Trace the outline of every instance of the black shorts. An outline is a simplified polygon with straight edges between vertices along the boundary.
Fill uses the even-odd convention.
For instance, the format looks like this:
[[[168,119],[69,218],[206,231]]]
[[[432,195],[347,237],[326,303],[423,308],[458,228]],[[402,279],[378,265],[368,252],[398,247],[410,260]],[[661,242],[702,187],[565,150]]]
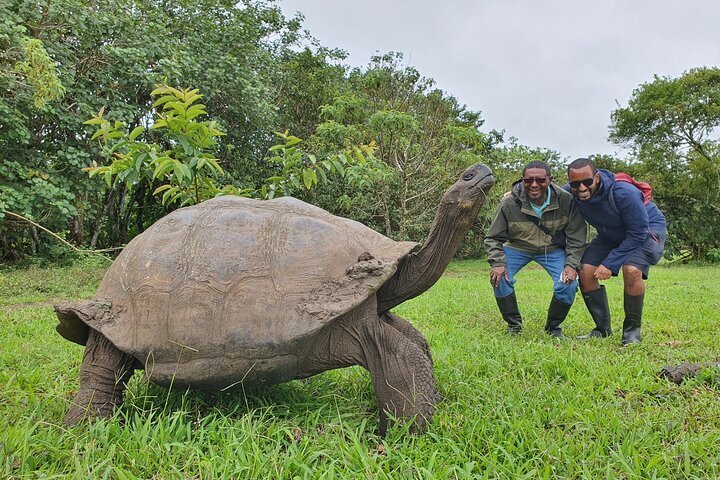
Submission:
[[[643,245],[630,255],[625,261],[623,265],[631,265],[639,269],[642,273],[643,279],[647,279],[650,266],[658,263],[664,252],[664,248],[666,236],[666,231],[658,232],[652,231]],[[598,266],[606,259],[611,250],[619,245],[612,243],[608,243],[599,237],[595,237],[589,244],[582,258],[581,263]]]

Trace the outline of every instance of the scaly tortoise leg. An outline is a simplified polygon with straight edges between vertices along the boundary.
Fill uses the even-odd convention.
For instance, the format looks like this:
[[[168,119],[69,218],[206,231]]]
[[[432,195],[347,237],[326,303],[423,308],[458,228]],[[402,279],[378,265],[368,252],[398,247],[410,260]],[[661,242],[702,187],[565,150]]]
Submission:
[[[375,303],[373,299],[365,304],[337,320],[318,336],[301,360],[299,377],[306,377],[323,371],[355,365],[363,366],[370,372],[380,412],[379,425],[380,435],[387,433],[388,414],[401,419],[414,419],[413,430],[420,430],[431,420],[437,403],[437,398],[432,362],[427,353],[412,340],[378,316]]]

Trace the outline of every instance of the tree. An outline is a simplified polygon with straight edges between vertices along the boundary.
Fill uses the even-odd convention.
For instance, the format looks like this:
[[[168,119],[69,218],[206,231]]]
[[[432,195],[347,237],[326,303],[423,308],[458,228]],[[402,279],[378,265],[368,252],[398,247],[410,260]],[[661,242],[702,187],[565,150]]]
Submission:
[[[24,164],[22,153],[14,149],[14,145],[26,143],[32,134],[28,124],[31,119],[49,109],[51,104],[61,98],[66,90],[58,77],[56,66],[48,53],[42,40],[29,36],[27,28],[20,24],[17,17],[4,2],[0,7],[0,18],[4,18],[0,26],[0,152],[8,152],[0,158],[0,258],[9,256],[14,259],[23,247],[16,232],[25,230],[26,225],[17,223],[14,218],[5,216],[4,211],[9,210],[27,213],[34,209],[37,218],[42,218],[42,213],[56,210],[66,215],[74,215],[73,196],[66,191],[67,182],[59,181],[42,169]],[[37,253],[40,242],[38,232],[35,226],[30,226],[28,237],[30,252]]]
[[[402,66],[402,54],[392,53],[371,58],[368,68],[355,70],[349,74],[350,88],[321,109],[322,122],[317,128],[315,136],[308,141],[317,151],[357,143],[375,143],[378,162],[370,167],[371,175],[365,181],[333,186],[334,190],[319,196],[318,201],[326,208],[359,220],[396,239],[420,239],[424,237],[432,221],[439,198],[444,190],[466,166],[482,160],[497,139],[478,130],[483,122],[479,113],[468,110],[453,97],[434,87],[434,81],[421,76],[415,68]]]
[[[218,138],[224,135],[213,120],[200,120],[199,117],[206,115],[205,105],[198,103],[202,96],[197,89],[178,89],[161,84],[151,94],[159,97],[153,104],[153,108],[159,108],[151,128],[161,133],[164,146],[139,140],[146,128],[138,125],[129,132],[123,130],[125,126],[121,121],[113,123],[103,117],[103,110],[85,124],[99,127],[90,140],[99,139],[105,158],[111,162],[107,165],[87,167],[90,176],[101,175],[108,186],[123,184],[129,190],[148,185],[153,186],[157,183],[162,184],[152,192],[154,196],[162,192],[162,204],[177,203],[181,206],[196,204],[222,193],[241,193],[230,184],[224,191],[218,187],[214,179],[224,173],[212,151],[217,145]]]
[[[150,128],[157,112],[150,94],[155,84],[181,85],[202,91],[208,118],[222,134],[208,150],[225,174],[212,180],[264,197],[292,194],[364,222],[396,238],[423,238],[441,192],[465,166],[483,159],[500,137],[498,133],[483,134],[481,113],[470,111],[412,68],[402,66],[402,55],[391,54],[375,57],[367,68],[350,71],[341,62],[345,53],[324,48],[310,38],[310,48],[296,49],[306,37],[299,33],[301,17],[286,19],[273,0],[56,0],[44,2],[21,0],[0,3],[0,184],[0,206],[38,221],[77,244],[92,248],[121,246],[175,206],[168,200],[197,201],[209,195],[188,163],[174,155],[185,148],[161,129]],[[34,230],[0,217],[0,258],[41,251],[44,243]],[[163,164],[170,170],[148,175],[143,162],[130,168],[129,159],[143,152],[141,144],[157,146],[156,152],[178,161]],[[82,123],[103,109],[102,119],[113,119],[104,128],[120,136],[102,144],[89,141],[94,133]],[[110,185],[90,180],[82,170],[93,166],[92,161],[100,161],[103,175],[112,170]],[[348,182],[323,182],[327,173],[337,173]],[[165,179],[164,202],[154,194]],[[121,150],[111,150],[121,136],[125,143]],[[109,157],[106,153],[124,155],[125,160]],[[285,132],[276,146],[276,132]],[[191,169],[187,176],[181,164]]]
[[[104,160],[103,164],[84,168],[90,176],[103,178],[108,187],[135,193],[141,189],[151,188],[155,196],[162,194],[162,204],[193,205],[218,196],[229,194],[267,199],[312,190],[322,181],[327,183],[329,174],[344,173],[348,167],[363,167],[374,148],[366,145],[355,146],[321,159],[301,149],[302,140],[288,133],[277,133],[282,142],[270,148],[267,163],[275,172],[261,187],[251,184],[238,187],[220,166],[220,160],[212,154],[224,132],[220,131],[215,121],[204,119],[207,114],[205,105],[199,102],[202,96],[197,89],[184,89],[160,85],[150,94],[157,97],[152,106],[157,109],[150,130],[157,132],[158,144],[143,138],[147,132],[145,127],[137,126],[129,132],[125,123],[118,121],[112,122],[105,118],[103,109],[85,124],[97,127],[91,139],[99,141]],[[133,212],[136,217],[142,216],[142,212]],[[131,210],[134,205],[130,203],[126,207]]]
[[[717,129],[720,124],[720,68],[696,68],[676,78],[660,77],[635,89],[627,107],[616,109],[611,115],[610,139],[619,144],[628,144],[634,148],[637,158],[644,167],[646,179],[653,185],[657,201],[668,218],[671,227],[669,233],[671,251],[676,253],[686,250],[698,258],[720,257],[720,223],[708,220],[720,215],[720,140]]]
[[[661,77],[656,76],[653,82],[647,83],[635,89],[627,107],[615,110],[611,116],[610,138],[617,143],[628,143],[639,149],[650,147],[663,149],[668,153],[687,158],[693,154],[708,159],[712,158],[706,150],[706,144],[717,140],[716,127],[720,126],[720,68],[697,68],[689,71],[677,78]]]
[[[90,132],[81,124],[104,107],[113,118],[133,128],[147,125],[153,85],[163,81],[200,88],[206,95],[205,102],[226,134],[218,145],[218,155],[225,159],[224,170],[238,177],[250,177],[264,166],[263,156],[274,140],[273,131],[282,130],[274,98],[277,63],[285,51],[298,40],[299,20],[286,20],[276,5],[264,1],[196,0],[56,0],[49,2],[22,0],[0,5],[0,69],[5,72],[19,65],[12,75],[0,74],[0,173],[4,206],[41,222],[55,231],[66,232],[75,244],[116,246],[124,243],[166,211],[147,186],[134,189],[103,187],[102,183],[90,181],[82,171],[100,152],[89,143]],[[35,252],[40,244],[33,232],[7,219],[0,219],[0,259],[18,252]],[[59,82],[53,88],[52,76],[35,74],[52,70],[35,68],[48,58]],[[59,84],[65,89],[62,97],[52,94]],[[39,99],[45,99],[41,110],[34,103]]]
[[[308,138],[314,134],[317,126],[321,121],[321,107],[332,102],[335,97],[347,92],[349,86],[346,77],[346,67],[339,63],[346,57],[344,52],[317,46],[314,51],[307,47],[297,52],[289,49],[283,52],[274,75],[273,83],[276,87],[274,94],[279,116],[278,124],[301,138]]]

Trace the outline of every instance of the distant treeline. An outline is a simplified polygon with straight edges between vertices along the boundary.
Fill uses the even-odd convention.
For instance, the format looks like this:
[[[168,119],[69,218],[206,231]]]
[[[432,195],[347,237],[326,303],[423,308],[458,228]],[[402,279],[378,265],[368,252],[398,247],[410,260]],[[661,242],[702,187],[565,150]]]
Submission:
[[[70,250],[37,227],[41,225],[78,247],[90,250],[122,246],[170,210],[224,192],[264,198],[291,194],[343,216],[354,218],[395,239],[423,240],[442,192],[465,166],[482,160],[493,168],[500,180],[460,253],[466,256],[482,256],[482,236],[497,201],[528,160],[548,160],[556,172],[556,181],[563,181],[567,159],[559,152],[525,146],[497,131],[482,132],[483,119],[404,62],[401,54],[392,52],[372,57],[364,69],[352,69],[343,64],[344,52],[328,48],[302,32],[302,18],[285,18],[273,1],[228,0],[56,0],[52,2],[3,2],[0,6],[0,190],[0,262],[34,258],[58,258]],[[602,167],[625,171],[654,185],[656,201],[670,219],[670,254],[720,261],[720,141],[716,130],[720,120],[720,69],[699,67],[677,78],[656,77],[635,90],[628,106],[612,112],[610,140],[635,147],[631,158],[594,157]]]

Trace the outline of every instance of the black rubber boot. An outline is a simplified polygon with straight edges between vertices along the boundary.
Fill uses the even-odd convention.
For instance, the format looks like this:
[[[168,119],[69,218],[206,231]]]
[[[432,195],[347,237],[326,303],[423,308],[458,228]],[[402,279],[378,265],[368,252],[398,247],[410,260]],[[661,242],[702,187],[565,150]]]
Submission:
[[[599,289],[582,294],[587,308],[596,325],[596,327],[587,335],[578,336],[577,339],[602,338],[612,335],[610,312],[605,286],[601,285]]]
[[[549,334],[557,338],[565,338],[565,337],[560,326],[565,319],[572,305],[573,304],[567,304],[559,300],[554,295],[553,297],[548,310],[547,319],[545,327],[545,331]]]
[[[504,297],[496,297],[497,304],[503,318],[508,324],[507,333],[515,335],[520,333],[522,329],[522,318],[519,310],[515,293],[509,295]]]
[[[633,343],[639,343],[641,340],[641,322],[644,298],[644,294],[637,296],[633,296],[626,294],[624,296],[624,305],[625,317],[623,325],[622,340],[622,345],[627,345]]]

